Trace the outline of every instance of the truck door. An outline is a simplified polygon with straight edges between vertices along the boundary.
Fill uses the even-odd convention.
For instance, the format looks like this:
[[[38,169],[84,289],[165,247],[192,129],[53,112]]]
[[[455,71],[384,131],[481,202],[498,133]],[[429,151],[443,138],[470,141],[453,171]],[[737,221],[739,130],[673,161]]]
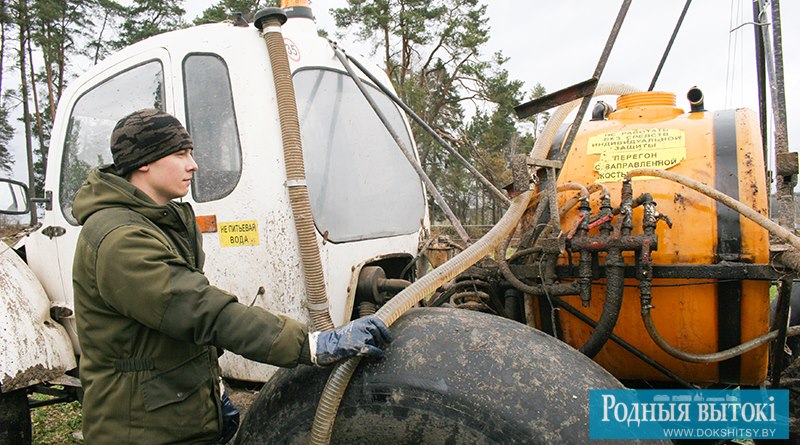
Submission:
[[[171,112],[172,96],[169,56],[165,50],[157,48],[125,58],[79,85],[70,88],[63,97],[56,120],[59,124],[53,130],[45,190],[52,194],[52,203],[43,216],[43,228],[35,233],[27,245],[29,263],[43,284],[54,305],[63,306],[73,310],[72,272],[73,256],[80,228],[72,214],[72,201],[91,169],[99,165],[112,162],[109,143],[112,130],[118,120],[133,111],[145,108],[155,108]],[[73,317],[63,320],[77,349]]]

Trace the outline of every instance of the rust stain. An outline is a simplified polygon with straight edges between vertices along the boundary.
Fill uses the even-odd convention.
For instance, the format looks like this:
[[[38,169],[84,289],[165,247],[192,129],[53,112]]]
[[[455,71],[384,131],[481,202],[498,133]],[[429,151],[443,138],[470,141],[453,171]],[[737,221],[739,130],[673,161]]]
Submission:
[[[217,232],[217,220],[216,215],[200,215],[196,217],[196,221],[202,233],[212,233]]]
[[[676,193],[673,199],[673,203],[677,204],[678,205],[683,209],[687,208],[686,207],[686,201],[685,197],[681,194],[680,193]]]

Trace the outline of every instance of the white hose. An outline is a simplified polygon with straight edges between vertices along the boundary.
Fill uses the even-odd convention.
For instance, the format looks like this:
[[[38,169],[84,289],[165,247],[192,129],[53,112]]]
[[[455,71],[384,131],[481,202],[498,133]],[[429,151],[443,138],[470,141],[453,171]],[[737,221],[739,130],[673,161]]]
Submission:
[[[387,302],[375,315],[389,326],[405,312],[423,298],[473,265],[488,254],[514,230],[534,195],[533,191],[526,191],[515,198],[501,220],[484,236],[459,254],[409,286]],[[329,445],[336,415],[340,403],[350,379],[361,359],[360,357],[354,357],[336,366],[329,377],[318,405],[311,433],[311,445]]]
[[[557,108],[549,119],[542,132],[537,139],[530,154],[531,159],[545,159],[550,148],[561,125],[567,117],[580,103],[583,99],[576,99]],[[618,83],[602,83],[597,86],[593,96],[611,95],[621,95],[642,92],[639,88],[624,84]]]

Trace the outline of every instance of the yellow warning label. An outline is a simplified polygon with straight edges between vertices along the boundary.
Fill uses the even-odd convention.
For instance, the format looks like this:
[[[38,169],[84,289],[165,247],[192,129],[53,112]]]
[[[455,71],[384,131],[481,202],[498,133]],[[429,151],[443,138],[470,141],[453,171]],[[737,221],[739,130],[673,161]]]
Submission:
[[[254,220],[250,221],[228,222],[219,223],[218,229],[221,247],[244,246],[254,246],[259,244],[257,221]]]
[[[639,168],[649,168],[668,169],[680,163],[686,156],[686,145],[685,132],[679,129],[665,128],[644,128],[601,134],[588,138],[587,154],[600,154],[600,160],[594,164],[594,168],[600,175],[598,182],[608,182],[621,181],[629,171]]]

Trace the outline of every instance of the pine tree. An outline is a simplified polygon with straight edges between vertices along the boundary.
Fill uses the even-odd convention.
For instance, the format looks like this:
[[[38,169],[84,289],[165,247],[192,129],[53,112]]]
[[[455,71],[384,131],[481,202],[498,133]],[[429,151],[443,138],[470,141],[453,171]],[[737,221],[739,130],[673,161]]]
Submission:
[[[266,7],[279,5],[279,0],[222,0],[208,8],[198,17],[192,22],[196,25],[219,22],[232,19],[236,13],[241,13],[248,21],[252,22],[254,14],[259,10]]]
[[[134,0],[132,5],[124,9],[125,19],[121,26],[119,38],[113,42],[113,47],[119,49],[155,35],[178,29],[186,25],[182,18],[185,12],[182,6],[183,0]]]
[[[338,34],[353,33],[358,38],[373,44],[400,97],[436,131],[498,187],[504,187],[511,157],[531,139],[518,129],[512,106],[522,99],[522,82],[510,80],[502,66],[506,59],[500,54],[485,56],[482,50],[489,38],[485,5],[479,0],[348,0],[347,7],[332,10],[337,26],[344,30]],[[433,138],[416,126],[412,125],[422,165],[445,197],[456,215],[467,223],[489,222],[498,206],[455,158],[440,148]],[[437,207],[431,206],[435,218],[440,217]]]
[[[13,127],[10,122],[9,109],[5,100],[0,99],[0,171],[10,175],[13,164],[13,157],[10,151],[9,142],[13,137],[15,132]],[[5,68],[6,55],[7,33],[13,22],[6,0],[0,0],[0,68],[0,96],[3,90],[3,79]]]
[[[91,12],[92,22],[92,32],[88,38],[88,43],[82,51],[82,54],[90,58],[95,65],[111,52],[112,48],[112,42],[108,40],[110,35],[115,28],[117,23],[124,17],[125,9],[121,4],[112,0],[95,0],[88,3]]]

